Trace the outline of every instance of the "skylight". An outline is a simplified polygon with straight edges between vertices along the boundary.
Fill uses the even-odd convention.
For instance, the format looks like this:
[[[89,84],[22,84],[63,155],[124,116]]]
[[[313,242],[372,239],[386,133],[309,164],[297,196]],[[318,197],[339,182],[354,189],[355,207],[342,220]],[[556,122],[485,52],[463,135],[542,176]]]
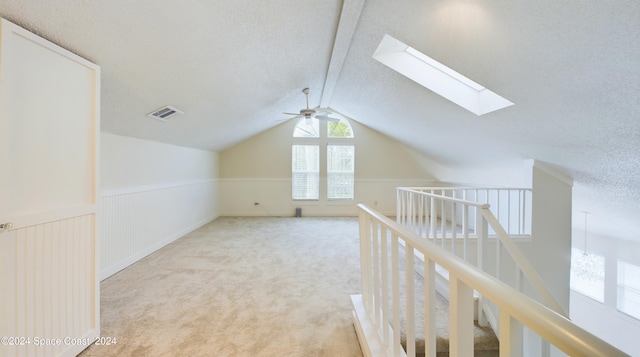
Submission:
[[[373,58],[410,79],[479,116],[491,112],[513,105],[513,103],[457,72],[396,39],[388,35],[385,35],[374,53]]]

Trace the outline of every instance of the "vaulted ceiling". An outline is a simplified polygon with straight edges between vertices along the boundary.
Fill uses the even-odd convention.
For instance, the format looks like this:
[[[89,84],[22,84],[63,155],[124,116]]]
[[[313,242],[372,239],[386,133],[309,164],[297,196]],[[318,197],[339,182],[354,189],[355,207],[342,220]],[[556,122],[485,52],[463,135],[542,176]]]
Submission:
[[[626,239],[640,240],[640,2],[635,0],[613,1],[386,0],[253,0],[163,1],[1,0],[0,15],[102,66],[102,131],[218,152],[280,123],[286,111],[298,111],[304,104],[301,88],[310,87],[310,106],[327,106],[412,147],[446,166],[489,166],[533,158],[548,163],[574,179],[574,212],[590,211],[598,223],[594,229]],[[371,55],[387,33],[514,102],[514,106],[478,117],[375,61]],[[147,113],[168,104],[186,113],[165,124],[146,117]]]

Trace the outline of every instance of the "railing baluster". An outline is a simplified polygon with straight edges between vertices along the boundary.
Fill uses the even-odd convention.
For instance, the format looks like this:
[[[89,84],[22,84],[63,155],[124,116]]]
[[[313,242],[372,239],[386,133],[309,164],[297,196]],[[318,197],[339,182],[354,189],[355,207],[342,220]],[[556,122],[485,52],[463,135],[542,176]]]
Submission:
[[[508,234],[513,234],[511,230],[511,192],[510,190],[508,191],[507,192],[508,201],[507,206],[507,230]]]
[[[477,246],[477,266],[481,271],[485,271],[484,262],[484,254],[486,247],[486,239],[488,234],[486,221],[482,214],[482,210],[477,208],[476,211],[476,223]]]
[[[488,234],[488,226],[486,221],[483,216],[482,211],[479,207],[476,207],[477,216],[476,219],[477,248],[477,266],[479,270],[485,272],[485,256]],[[478,300],[478,322],[480,326],[488,326],[487,316],[484,310],[484,300],[481,295]]]
[[[451,241],[452,247],[452,252],[455,256],[456,252],[456,248],[457,228],[456,205],[456,202],[452,202],[451,207],[452,205],[452,215],[451,213],[452,229]]]
[[[462,256],[465,261],[468,261],[467,250],[468,252],[469,226],[468,222],[469,216],[469,206],[466,204],[462,204],[462,226],[463,244],[463,248]],[[462,190],[462,199],[466,201],[468,194],[468,190]]]
[[[524,213],[524,209],[522,195],[523,197],[524,191],[522,190],[518,190],[518,211],[517,218],[518,230],[518,234],[523,234],[524,230],[522,226],[522,220]]]
[[[478,190],[473,190],[474,196],[474,198],[470,201],[480,202],[480,193]],[[477,222],[477,217],[478,213],[479,213],[477,209],[474,209],[473,212],[473,216],[469,222],[473,222]],[[476,227],[475,223],[474,223],[472,232],[474,233],[472,234],[476,234]]]
[[[530,216],[530,210],[528,210],[527,203],[528,191],[525,190],[523,191],[521,207],[522,205],[522,220],[521,218],[522,230],[523,234],[527,234],[531,232],[527,229],[527,221],[526,219],[529,214]]]
[[[449,314],[450,332],[450,356],[473,356],[474,344],[473,313],[473,289],[454,275],[449,274],[450,308]]]
[[[495,206],[496,214],[497,217],[501,217],[501,206],[500,196],[501,190],[496,190],[496,202]]]
[[[551,355],[550,343],[547,341],[543,339],[541,341],[541,356],[544,357],[550,357]]]
[[[408,226],[413,230],[415,227],[416,221],[416,217],[415,208],[416,210],[415,203],[415,195],[411,195],[410,197],[409,195],[409,202],[407,205],[409,208],[409,219]]]
[[[374,303],[373,316],[374,321],[377,321],[381,318],[380,313],[380,297],[381,299],[379,272],[380,261],[379,252],[379,245],[380,227],[376,224],[376,228],[373,232],[372,237],[372,247],[373,275],[373,299]]]
[[[502,250],[501,243],[499,239],[495,239],[496,253],[495,276],[498,280],[502,280],[501,275],[502,277],[501,271],[502,273],[501,264],[502,259],[501,254]]]
[[[390,338],[389,327],[390,316],[389,305],[389,270],[388,261],[389,257],[388,246],[389,242],[387,229],[384,226],[381,231],[381,256],[382,262],[381,266],[382,272],[382,318],[378,323],[382,325],[383,339],[384,344],[387,350],[391,350],[392,342]]]
[[[393,339],[392,343],[393,353],[394,357],[400,357],[402,348],[401,344],[400,305],[400,287],[399,264],[399,245],[398,243],[399,237],[393,232],[391,237],[392,249],[391,255],[392,255],[391,263],[392,275],[391,279],[392,285],[392,319]]]
[[[370,218],[361,211],[359,214],[360,228],[360,245],[361,267],[362,280],[361,280],[364,304],[370,309],[372,304],[370,304],[371,298],[369,287],[371,283],[370,270],[371,270],[370,259],[371,250],[370,245],[370,237],[371,233]]]
[[[499,323],[500,327],[499,332],[499,338],[501,342],[499,348],[499,353],[500,357],[522,357],[523,353],[523,325],[501,309],[499,315]]]
[[[425,238],[428,239],[430,238],[430,207],[432,198],[430,196],[426,196],[425,199]]]
[[[421,194],[419,197],[419,213],[418,211],[419,217],[419,232],[418,232],[421,237],[423,236],[424,226],[424,201],[425,197]]]
[[[436,202],[434,198],[431,198],[431,211],[430,224],[431,228],[430,229],[432,236],[432,241],[435,243],[437,239],[437,233],[436,229],[437,225],[437,215]]]
[[[414,248],[410,243],[405,241],[405,267],[406,295],[405,310],[406,332],[406,353],[407,357],[415,357],[416,353],[415,342],[415,289],[414,285],[415,281],[414,252]]]
[[[432,317],[436,308],[436,304],[435,263],[431,260],[425,257],[424,262],[424,284],[425,306],[424,317],[425,315],[425,357],[436,357],[436,319]]]
[[[444,249],[445,248],[446,228],[446,216],[445,201],[441,199],[441,205],[440,209],[441,219],[440,217],[441,222],[440,227],[441,225],[441,245]]]
[[[516,284],[515,288],[520,292],[523,292],[523,279],[524,279],[523,275],[523,271],[518,266],[516,273]]]

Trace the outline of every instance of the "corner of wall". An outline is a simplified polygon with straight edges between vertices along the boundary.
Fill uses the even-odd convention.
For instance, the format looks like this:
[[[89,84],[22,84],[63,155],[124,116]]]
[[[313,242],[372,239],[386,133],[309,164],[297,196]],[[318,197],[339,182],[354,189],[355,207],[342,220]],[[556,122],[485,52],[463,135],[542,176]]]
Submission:
[[[100,276],[102,280],[216,218],[220,215],[219,202],[219,158],[218,153],[104,133],[101,143],[101,168],[103,189],[99,198],[101,248],[99,253],[101,257]]]

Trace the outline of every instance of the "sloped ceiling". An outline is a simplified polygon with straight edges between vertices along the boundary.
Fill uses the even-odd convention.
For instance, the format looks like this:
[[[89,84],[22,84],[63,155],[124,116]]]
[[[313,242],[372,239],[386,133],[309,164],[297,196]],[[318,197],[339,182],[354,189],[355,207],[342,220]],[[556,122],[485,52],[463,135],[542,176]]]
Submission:
[[[0,4],[0,15],[102,66],[102,131],[219,152],[288,118],[280,113],[298,111],[304,104],[301,88],[311,87],[310,106],[328,106],[398,140],[447,166],[486,166],[532,158],[546,162],[574,179],[574,212],[590,211],[596,223],[592,229],[627,239],[640,240],[640,1],[596,1],[407,0],[403,1],[365,0],[229,1],[126,0],[98,1],[3,0]],[[478,117],[376,62],[371,56],[384,34],[389,34],[514,102],[512,107]],[[145,114],[169,104],[186,112],[166,124],[149,118]]]

